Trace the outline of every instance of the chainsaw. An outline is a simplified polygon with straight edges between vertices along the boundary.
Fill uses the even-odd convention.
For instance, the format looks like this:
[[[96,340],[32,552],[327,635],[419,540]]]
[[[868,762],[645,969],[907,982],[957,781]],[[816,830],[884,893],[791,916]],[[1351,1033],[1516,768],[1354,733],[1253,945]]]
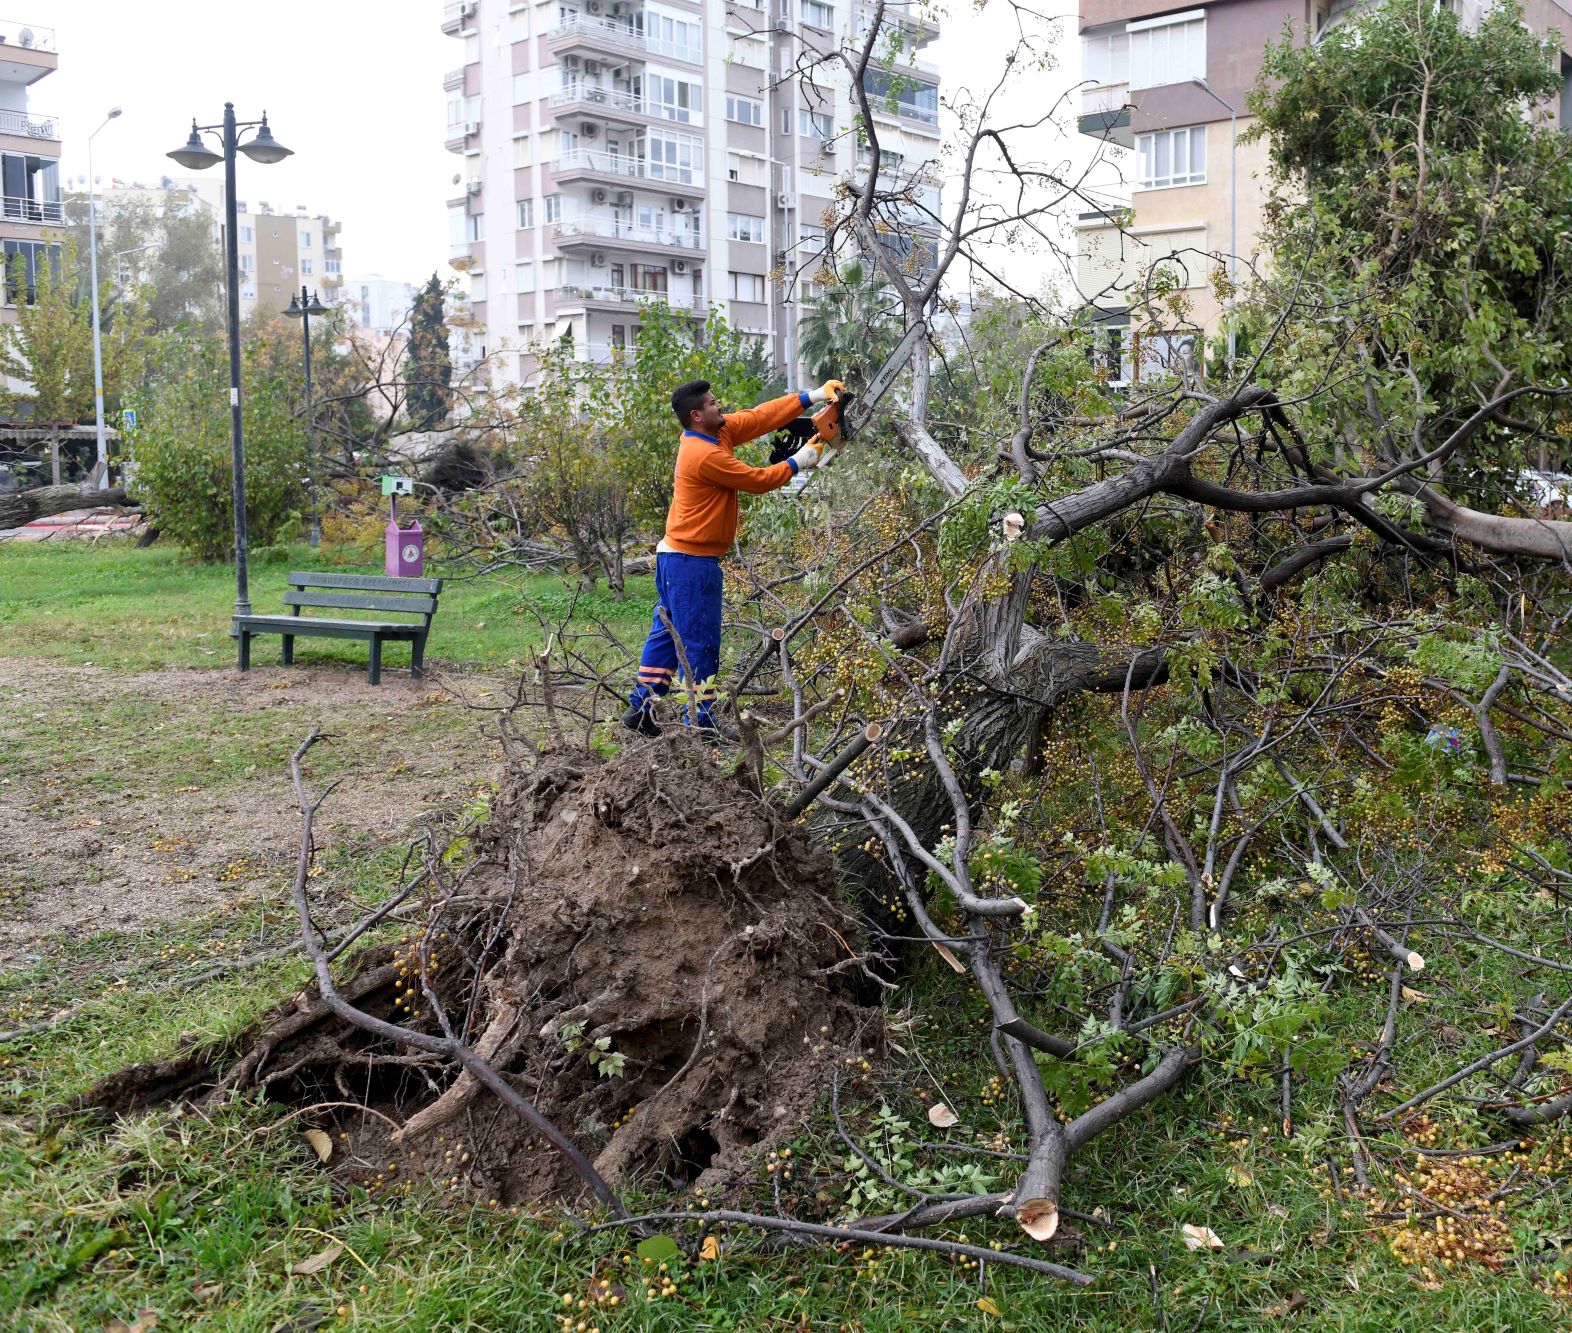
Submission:
[[[770,458],[771,464],[783,461],[806,444],[817,444],[822,452],[818,466],[821,470],[867,423],[906,365],[918,343],[926,334],[925,322],[919,321],[910,327],[895,349],[878,370],[861,396],[844,392],[811,416],[802,416],[789,423],[775,437]]]

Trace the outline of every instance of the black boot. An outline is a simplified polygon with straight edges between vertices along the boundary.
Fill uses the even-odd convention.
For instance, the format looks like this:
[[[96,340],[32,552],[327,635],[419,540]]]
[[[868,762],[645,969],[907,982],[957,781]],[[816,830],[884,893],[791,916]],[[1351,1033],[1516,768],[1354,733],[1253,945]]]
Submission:
[[[699,722],[696,729],[703,738],[713,743],[740,744],[741,740],[740,734],[712,718],[707,718]]]
[[[645,704],[630,703],[621,720],[623,727],[648,737],[658,737],[663,733],[655,721],[652,712]]]

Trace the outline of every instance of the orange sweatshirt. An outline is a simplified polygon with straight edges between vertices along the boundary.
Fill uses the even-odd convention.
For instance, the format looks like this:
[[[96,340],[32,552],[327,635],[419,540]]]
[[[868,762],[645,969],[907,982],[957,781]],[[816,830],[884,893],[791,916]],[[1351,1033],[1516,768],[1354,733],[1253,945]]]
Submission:
[[[782,427],[804,411],[806,394],[791,394],[751,409],[727,415],[718,438],[690,430],[683,433],[676,462],[674,493],[666,525],[664,546],[679,553],[701,556],[722,556],[736,538],[739,512],[738,492],[765,493],[787,485],[797,468],[788,461],[758,469],[734,458],[734,448]]]

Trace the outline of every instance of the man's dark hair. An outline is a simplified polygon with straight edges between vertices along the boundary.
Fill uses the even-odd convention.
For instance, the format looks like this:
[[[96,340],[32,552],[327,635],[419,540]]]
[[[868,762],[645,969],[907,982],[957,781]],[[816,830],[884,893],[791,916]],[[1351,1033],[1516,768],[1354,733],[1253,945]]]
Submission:
[[[684,430],[691,427],[690,414],[703,408],[705,397],[711,387],[710,382],[701,380],[686,383],[678,387],[673,393],[671,401],[675,413]]]

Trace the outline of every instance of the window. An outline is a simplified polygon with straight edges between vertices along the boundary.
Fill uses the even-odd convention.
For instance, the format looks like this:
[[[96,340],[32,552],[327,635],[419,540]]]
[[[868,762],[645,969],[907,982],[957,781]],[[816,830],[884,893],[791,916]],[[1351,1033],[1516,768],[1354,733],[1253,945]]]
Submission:
[[[781,109],[781,121],[780,134],[787,136],[792,134],[793,123],[792,108],[784,105]]]
[[[635,291],[663,294],[668,293],[668,272],[665,267],[631,264],[629,268],[630,274],[630,285]]]
[[[1129,57],[1130,35],[1120,28],[1113,31],[1106,31],[1082,37],[1083,61],[1083,78],[1096,86],[1126,84],[1129,78]]]
[[[1183,83],[1206,76],[1206,32],[1204,11],[1190,11],[1184,14],[1133,22],[1125,26],[1129,37],[1129,80],[1132,90]]]
[[[525,40],[530,36],[530,12],[528,6],[523,6],[509,13],[509,42],[517,42]]]
[[[829,140],[833,133],[833,120],[828,114],[804,110],[800,111],[800,132],[803,137],[821,141]]]
[[[611,327],[611,346],[615,348],[625,348],[627,343],[626,334],[626,326],[614,323]]]
[[[525,134],[516,136],[513,141],[514,149],[514,164],[516,168],[528,167],[532,162],[532,137]]]
[[[471,242],[484,239],[483,214],[469,214],[466,219],[466,229],[465,233],[466,239]]]
[[[696,123],[701,119],[703,96],[702,85],[651,73],[647,79],[649,113],[682,123]]]
[[[470,283],[470,299],[472,303],[478,303],[486,301],[486,278],[484,272],[476,272],[471,274]]]
[[[1206,179],[1206,126],[1194,126],[1141,135],[1138,141],[1141,166],[1141,187],[1147,189],[1158,189],[1204,183]]]
[[[732,300],[763,303],[765,299],[765,280],[763,275],[733,272],[728,272],[728,298]]]
[[[821,226],[802,224],[799,228],[798,250],[800,254],[818,254],[825,250],[826,235],[825,229]]]
[[[248,273],[254,271],[255,263],[255,256],[247,254],[243,254],[239,256],[239,267],[241,271]]]
[[[731,122],[762,127],[763,115],[762,104],[755,100],[735,95],[727,95],[725,100],[726,108],[726,119]]]
[[[695,137],[651,132],[646,139],[646,175],[651,179],[690,184],[696,178],[702,179],[703,153],[702,140]]]
[[[465,101],[461,96],[448,99],[447,106],[447,123],[449,127],[460,126],[464,120]]]
[[[341,272],[341,260],[337,259],[326,259],[324,262],[324,275],[339,275]]]
[[[516,270],[517,289],[521,294],[536,291],[535,269],[533,261],[527,260],[517,261]]]
[[[239,239],[242,244],[250,244],[254,242],[254,232],[252,227],[248,226],[239,226]]]
[[[303,258],[300,262],[300,273],[304,276],[312,276],[314,273],[314,264],[312,259],[308,258]]]
[[[300,245],[304,248],[309,248],[312,243],[312,233],[309,231],[302,231],[300,234]]]
[[[517,202],[517,226],[519,230],[532,230],[535,224],[534,199],[524,199]]]
[[[728,34],[730,46],[727,62],[762,69],[767,68],[767,49],[763,38],[741,34]]]
[[[764,218],[746,214],[728,213],[728,236],[729,240],[759,243],[764,242]]]
[[[664,55],[699,64],[702,58],[701,27],[696,23],[647,11],[646,24],[646,45],[649,50]]]
[[[536,96],[536,71],[527,71],[513,75],[512,83],[512,103],[516,105],[534,100]],[[450,102],[450,124],[457,124],[462,117],[454,117]]]
[[[559,224],[562,220],[562,196],[558,194],[552,194],[543,197],[543,208],[544,220],[547,225]]]
[[[765,186],[765,163],[762,158],[734,151],[727,151],[727,179],[734,183],[753,186]]]
[[[822,3],[818,0],[802,0],[802,20],[805,24],[825,30],[833,29],[834,24],[834,7],[830,4]]]
[[[60,247],[38,242],[6,240],[3,244],[5,297],[6,305],[33,304],[37,301],[37,282],[41,267],[47,262],[57,279],[59,275]]]

